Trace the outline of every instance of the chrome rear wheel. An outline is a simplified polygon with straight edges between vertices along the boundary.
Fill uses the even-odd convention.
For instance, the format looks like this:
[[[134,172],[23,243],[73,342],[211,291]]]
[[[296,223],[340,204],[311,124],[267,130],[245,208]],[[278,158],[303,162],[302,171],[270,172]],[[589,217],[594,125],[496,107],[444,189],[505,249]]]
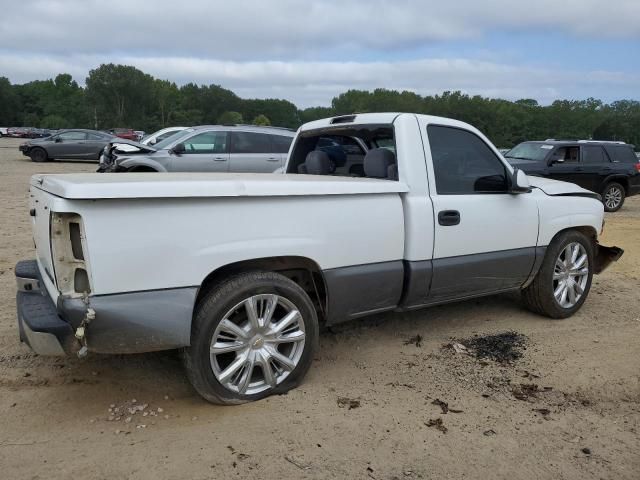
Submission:
[[[290,300],[275,294],[261,294],[249,297],[240,302],[227,312],[214,333],[211,342],[211,367],[216,378],[221,385],[232,392],[247,395],[257,394],[276,387],[296,368],[304,351],[305,341],[305,327],[299,310]]]

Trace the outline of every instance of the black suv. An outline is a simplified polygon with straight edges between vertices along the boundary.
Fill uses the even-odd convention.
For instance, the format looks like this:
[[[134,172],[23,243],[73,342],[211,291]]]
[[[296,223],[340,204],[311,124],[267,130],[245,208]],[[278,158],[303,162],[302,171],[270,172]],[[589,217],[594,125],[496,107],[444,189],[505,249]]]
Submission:
[[[622,142],[615,142],[584,140],[576,141],[548,140],[523,142],[507,152],[504,156],[513,165],[531,175],[541,176],[573,183],[600,194],[606,211],[611,212],[617,211],[623,205],[625,197],[640,193],[640,163],[634,152],[633,146]]]

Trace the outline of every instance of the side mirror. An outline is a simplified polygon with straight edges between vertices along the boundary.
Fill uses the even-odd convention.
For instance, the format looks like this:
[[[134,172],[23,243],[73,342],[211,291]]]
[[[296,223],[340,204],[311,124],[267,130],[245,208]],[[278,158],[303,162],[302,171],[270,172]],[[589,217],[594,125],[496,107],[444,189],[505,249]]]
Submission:
[[[185,147],[183,143],[177,143],[171,150],[171,152],[176,155],[179,155],[185,152],[186,151]]]
[[[531,187],[527,176],[524,171],[516,168],[513,173],[511,179],[511,193],[527,193],[531,191]]]
[[[54,141],[56,143],[61,143],[62,141],[63,140],[59,137],[56,137]]]
[[[550,166],[556,163],[564,163],[565,159],[563,158],[554,158],[556,159],[551,159],[549,162],[549,166]]]

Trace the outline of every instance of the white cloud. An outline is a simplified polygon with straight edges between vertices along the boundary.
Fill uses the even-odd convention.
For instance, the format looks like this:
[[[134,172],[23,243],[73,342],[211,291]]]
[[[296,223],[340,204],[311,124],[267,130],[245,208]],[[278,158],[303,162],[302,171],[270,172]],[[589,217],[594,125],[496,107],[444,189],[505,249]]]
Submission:
[[[244,98],[286,98],[301,107],[317,105],[328,105],[333,97],[351,88],[364,89],[382,88],[413,91],[422,94],[433,94],[448,90],[461,90],[467,93],[508,99],[535,98],[546,104],[558,98],[582,98],[597,96],[596,92],[613,92],[605,100],[637,97],[637,87],[640,83],[640,75],[610,71],[579,71],[538,68],[467,59],[431,59],[389,62],[353,62],[283,61],[241,62],[222,60],[209,60],[181,57],[146,57],[114,56],[107,61],[135,66],[159,78],[165,78],[179,83],[219,84],[232,90]],[[60,72],[71,73],[81,84],[90,70],[107,60],[98,55],[79,55],[63,56],[39,55],[26,57],[12,54],[0,54],[0,72],[14,71],[11,80],[15,82],[27,81],[37,78],[49,78]]]
[[[435,41],[474,38],[495,30],[506,31],[531,30],[561,32],[574,36],[640,38],[640,0],[459,0],[447,2],[439,0],[195,0],[178,2],[173,0],[138,1],[134,0],[22,0],[2,9],[0,20],[0,47],[8,51],[74,53],[136,52],[141,55],[170,55],[230,59],[294,58],[307,59],[316,54],[325,54],[331,50],[354,55],[363,50],[386,51],[420,46]]]

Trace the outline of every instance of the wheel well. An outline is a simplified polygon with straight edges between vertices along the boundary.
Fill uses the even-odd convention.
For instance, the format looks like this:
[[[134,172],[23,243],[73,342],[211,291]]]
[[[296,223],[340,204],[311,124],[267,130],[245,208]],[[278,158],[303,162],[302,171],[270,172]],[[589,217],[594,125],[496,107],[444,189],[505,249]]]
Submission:
[[[45,148],[44,148],[40,146],[34,146],[30,148],[28,152],[30,154],[35,151],[40,150],[44,152],[44,154],[48,156],[48,153]]]
[[[629,189],[629,181],[627,177],[615,177],[613,178],[607,179],[607,180],[604,185],[603,190],[603,192],[610,183],[617,183],[621,185],[625,190],[625,195],[628,195]]]
[[[327,290],[321,269],[314,261],[305,257],[289,256],[279,256],[254,259],[237,262],[220,267],[209,274],[202,283],[197,294],[196,305],[219,283],[234,275],[250,271],[272,271],[283,275],[295,282],[309,295],[316,309],[320,321],[324,323],[327,304]]]
[[[597,241],[597,237],[598,233],[592,226],[572,226],[574,227],[569,227],[559,231],[555,234],[551,241],[555,240],[559,235],[565,232],[573,230],[578,231],[582,233],[586,236],[590,238],[595,242]]]
[[[129,172],[158,172],[154,168],[146,166],[135,166],[127,170]]]

